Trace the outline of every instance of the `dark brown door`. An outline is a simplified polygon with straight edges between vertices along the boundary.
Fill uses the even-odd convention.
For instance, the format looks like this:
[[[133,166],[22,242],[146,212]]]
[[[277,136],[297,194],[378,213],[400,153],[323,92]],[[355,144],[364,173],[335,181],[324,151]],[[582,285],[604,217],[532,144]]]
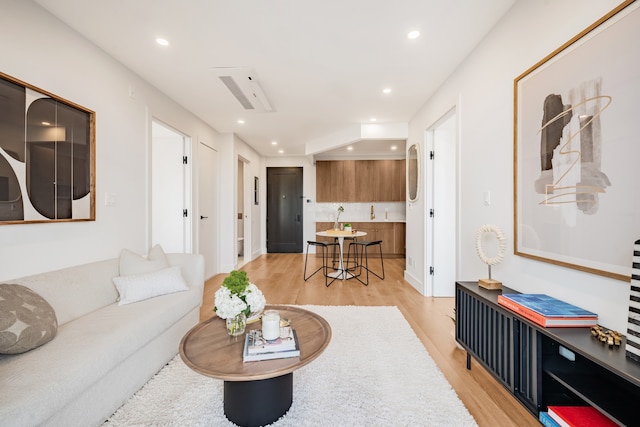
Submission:
[[[267,171],[267,253],[301,253],[303,249],[303,172],[301,167],[269,167]]]

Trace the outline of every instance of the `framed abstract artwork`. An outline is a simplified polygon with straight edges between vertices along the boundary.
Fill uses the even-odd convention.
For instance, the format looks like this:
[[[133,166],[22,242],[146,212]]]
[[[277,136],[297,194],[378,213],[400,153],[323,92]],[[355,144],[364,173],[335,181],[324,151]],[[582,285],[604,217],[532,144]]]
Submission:
[[[640,108],[640,11],[636,1],[626,1],[515,79],[514,86],[514,254],[625,281],[630,279],[631,266],[630,249],[640,236],[640,200],[638,186],[640,179],[640,131],[638,116]]]
[[[0,72],[0,167],[0,224],[9,224],[95,220],[95,113],[85,108]]]

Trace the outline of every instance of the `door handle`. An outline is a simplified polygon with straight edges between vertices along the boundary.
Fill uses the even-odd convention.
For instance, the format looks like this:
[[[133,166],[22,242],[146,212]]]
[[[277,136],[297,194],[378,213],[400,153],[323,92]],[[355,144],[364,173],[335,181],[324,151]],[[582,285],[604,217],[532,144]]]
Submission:
[[[205,216],[202,216],[201,214],[200,219],[206,219],[209,217]]]

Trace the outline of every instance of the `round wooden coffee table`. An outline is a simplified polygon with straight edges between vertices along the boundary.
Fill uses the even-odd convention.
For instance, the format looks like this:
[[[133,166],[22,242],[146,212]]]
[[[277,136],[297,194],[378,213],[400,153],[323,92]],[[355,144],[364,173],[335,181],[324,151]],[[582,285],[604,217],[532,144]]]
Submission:
[[[290,320],[292,328],[296,331],[300,348],[300,357],[252,362],[242,362],[245,335],[233,338],[227,334],[225,321],[215,316],[193,327],[182,339],[179,350],[182,359],[187,366],[200,374],[214,378],[224,380],[224,412],[229,420],[241,426],[257,426],[273,423],[289,410],[293,399],[293,371],[313,361],[324,351],[331,339],[331,328],[325,319],[313,312],[296,307],[271,305],[264,308],[279,310],[281,317]],[[261,321],[247,325],[247,330],[261,328]]]

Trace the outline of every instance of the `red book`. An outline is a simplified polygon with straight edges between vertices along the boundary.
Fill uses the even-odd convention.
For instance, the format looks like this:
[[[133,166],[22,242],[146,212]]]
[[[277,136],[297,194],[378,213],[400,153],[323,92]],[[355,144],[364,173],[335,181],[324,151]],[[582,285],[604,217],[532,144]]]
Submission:
[[[615,427],[619,425],[610,419],[596,409],[590,406],[548,406],[548,415],[562,427],[606,427],[610,426]]]
[[[498,295],[498,303],[514,312],[543,327],[590,327],[596,325],[598,320],[597,315],[593,314],[592,316],[572,316],[568,315],[562,316],[546,316],[537,312],[532,309],[525,306],[504,295]]]

